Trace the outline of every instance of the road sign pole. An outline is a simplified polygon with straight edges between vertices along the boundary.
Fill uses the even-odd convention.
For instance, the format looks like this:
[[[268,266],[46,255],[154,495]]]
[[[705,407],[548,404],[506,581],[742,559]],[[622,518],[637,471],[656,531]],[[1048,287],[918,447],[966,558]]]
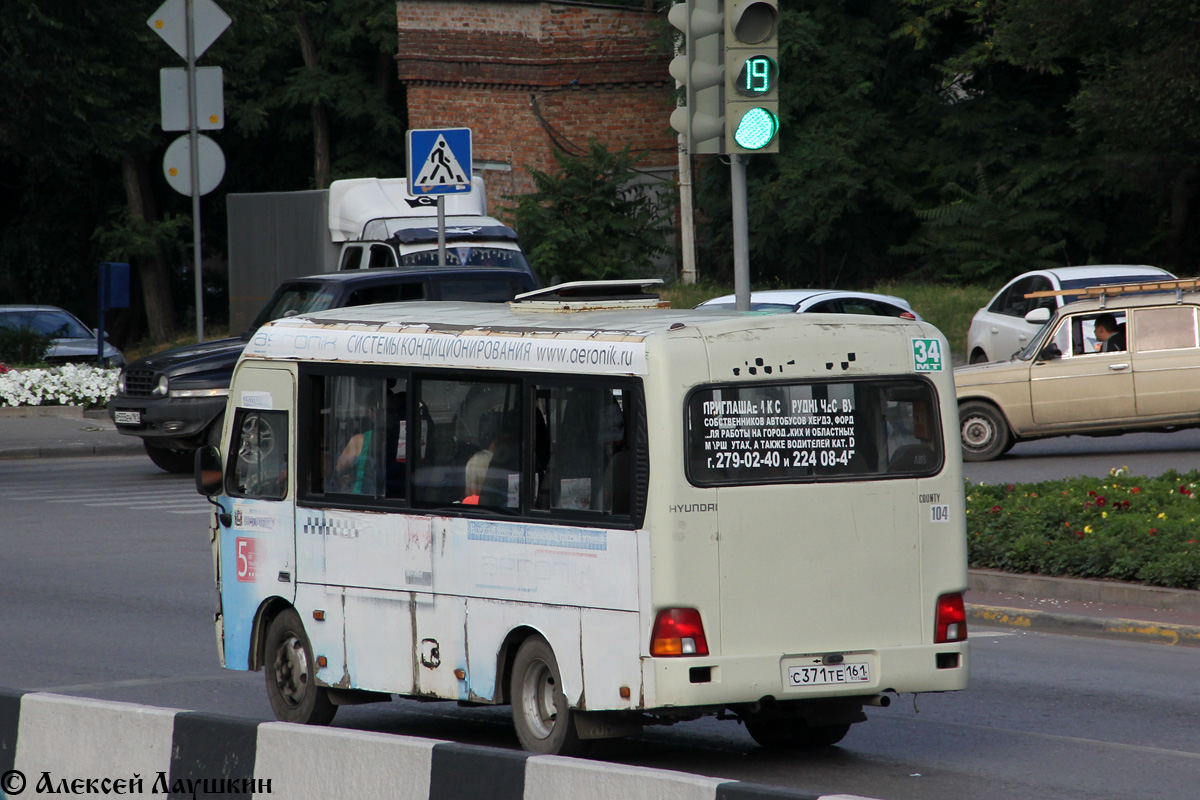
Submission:
[[[193,228],[194,289],[197,342],[204,342],[204,321],[202,279],[199,143],[196,81],[195,25],[194,0],[186,0],[186,43],[190,160]]]
[[[437,199],[438,239],[438,267],[446,267],[445,226],[445,203],[443,194],[438,194]]]

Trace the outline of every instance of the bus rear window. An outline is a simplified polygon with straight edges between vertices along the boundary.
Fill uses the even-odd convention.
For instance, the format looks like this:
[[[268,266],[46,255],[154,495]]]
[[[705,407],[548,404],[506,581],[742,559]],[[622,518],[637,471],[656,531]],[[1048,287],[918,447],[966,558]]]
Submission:
[[[837,382],[781,383],[705,387],[691,393],[687,406],[687,465],[689,480],[697,486],[750,484],[931,475],[942,469],[943,449],[935,392],[929,383],[911,378]]]

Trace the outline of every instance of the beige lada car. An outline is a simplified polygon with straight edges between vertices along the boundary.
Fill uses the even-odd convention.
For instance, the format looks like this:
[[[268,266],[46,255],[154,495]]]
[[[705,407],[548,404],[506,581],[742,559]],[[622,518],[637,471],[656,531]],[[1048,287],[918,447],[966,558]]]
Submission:
[[[1200,279],[1159,284],[1096,288],[1097,297],[1064,305],[1052,316],[1044,309],[1046,324],[1028,345],[1009,360],[955,368],[963,458],[967,461],[988,461],[1006,452],[1017,442],[1042,437],[1070,435],[1110,435],[1133,431],[1171,430],[1200,425],[1200,290]]]

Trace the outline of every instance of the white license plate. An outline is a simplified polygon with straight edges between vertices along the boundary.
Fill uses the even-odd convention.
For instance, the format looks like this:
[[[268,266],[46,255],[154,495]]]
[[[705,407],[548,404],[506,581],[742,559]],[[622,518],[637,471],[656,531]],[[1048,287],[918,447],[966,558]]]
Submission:
[[[828,665],[823,664],[800,666],[788,666],[788,673],[789,686],[794,687],[837,684],[868,683],[871,679],[868,663],[847,663]]]
[[[141,424],[140,411],[114,411],[114,421],[118,424]]]

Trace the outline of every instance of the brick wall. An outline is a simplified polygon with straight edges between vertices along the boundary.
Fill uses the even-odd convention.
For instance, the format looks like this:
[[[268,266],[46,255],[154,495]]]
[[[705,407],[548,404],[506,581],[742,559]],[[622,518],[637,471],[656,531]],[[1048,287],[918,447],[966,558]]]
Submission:
[[[544,0],[400,0],[398,7],[398,77],[406,86],[410,128],[472,127],[475,160],[511,164],[511,172],[486,171],[492,206],[505,205],[503,196],[527,192],[533,187],[527,169],[554,170],[553,147],[578,154],[593,136],[614,151],[631,142],[635,151],[650,151],[642,166],[673,168],[677,162],[677,139],[667,120],[673,105],[673,83],[667,71],[670,55],[661,49],[664,22],[658,15],[634,9],[583,3],[561,3]]]

